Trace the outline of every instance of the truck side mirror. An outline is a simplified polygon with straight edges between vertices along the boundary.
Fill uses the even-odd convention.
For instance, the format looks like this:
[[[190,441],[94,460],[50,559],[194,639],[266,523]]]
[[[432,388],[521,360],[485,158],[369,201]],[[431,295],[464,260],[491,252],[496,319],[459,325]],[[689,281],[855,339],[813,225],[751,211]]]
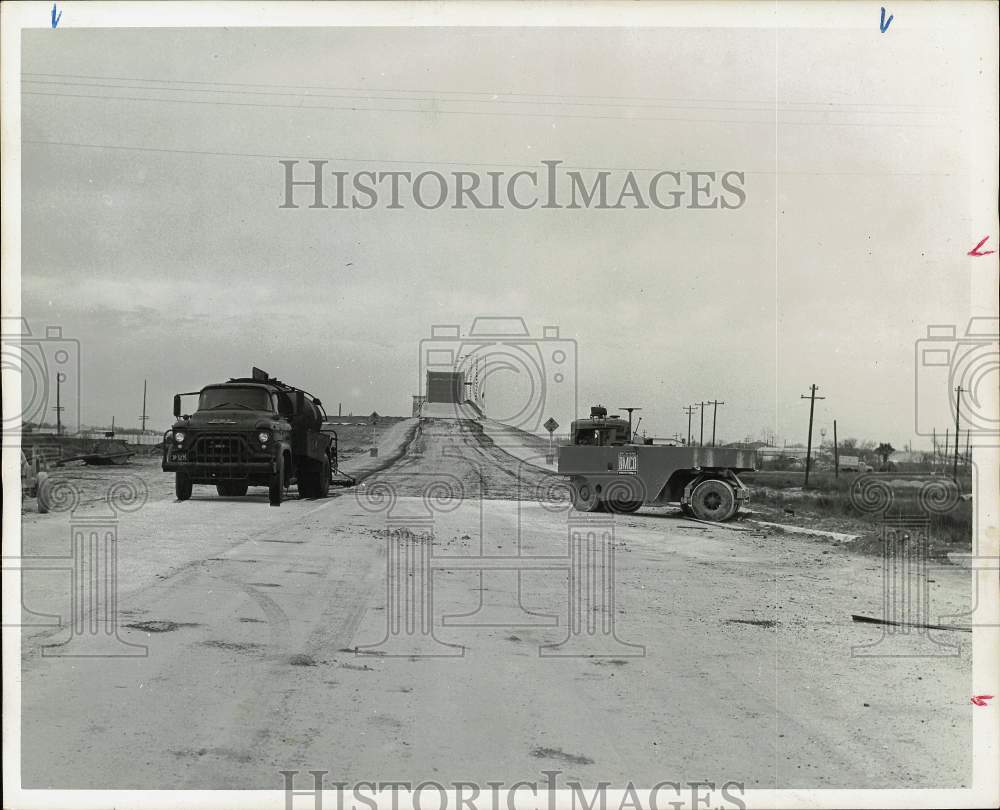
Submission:
[[[181,414],[181,398],[179,394],[175,394],[173,398],[173,414],[175,418],[179,418]]]

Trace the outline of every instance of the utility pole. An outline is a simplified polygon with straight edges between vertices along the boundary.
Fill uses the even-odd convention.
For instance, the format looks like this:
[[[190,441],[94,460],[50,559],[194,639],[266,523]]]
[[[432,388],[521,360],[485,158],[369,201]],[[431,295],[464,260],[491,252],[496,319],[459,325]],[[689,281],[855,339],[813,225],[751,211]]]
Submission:
[[[709,404],[713,405],[712,437],[712,447],[716,447],[716,429],[717,407],[726,403],[723,401],[716,401],[712,400]]]
[[[147,380],[144,379],[143,398],[141,421],[141,425],[142,433],[145,434],[147,421],[148,418],[146,409],[147,403]]]
[[[699,402],[700,412],[700,432],[699,447],[704,446],[704,406],[709,403],[703,402]]]
[[[632,415],[633,411],[641,410],[643,408],[639,407],[619,406],[620,410],[624,410],[628,412],[629,424],[629,441],[631,442],[633,438]]]
[[[812,384],[810,388],[810,395],[800,395],[801,399],[810,399],[810,411],[808,432],[806,465],[805,472],[804,487],[808,487],[811,459],[811,443],[814,411],[814,407],[816,399],[825,399],[825,397],[817,397],[816,392],[819,386]]]
[[[693,411],[695,406],[691,405],[683,408],[683,410],[687,413],[688,417],[688,424],[687,439],[686,443],[689,447],[691,443],[691,422]]]
[[[62,429],[61,414],[65,407],[61,405],[61,384],[64,380],[64,375],[60,372],[56,374],[57,396],[57,403],[54,407],[57,419],[57,436],[62,436]]]
[[[835,475],[835,479],[839,477],[839,452],[837,428],[837,421],[835,418],[833,421],[834,447]]]
[[[959,385],[956,389],[956,412],[955,427],[956,431],[953,468],[953,479],[957,482],[957,471],[959,447],[959,428],[960,410],[962,387]]]
[[[967,439],[965,453],[965,463],[967,467],[971,466],[970,441],[971,443],[971,430],[967,430]]]

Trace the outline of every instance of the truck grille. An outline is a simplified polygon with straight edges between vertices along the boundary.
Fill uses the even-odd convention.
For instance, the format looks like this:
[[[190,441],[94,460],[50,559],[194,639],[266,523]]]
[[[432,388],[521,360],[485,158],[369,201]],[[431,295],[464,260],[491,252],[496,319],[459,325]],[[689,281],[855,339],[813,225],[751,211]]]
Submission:
[[[241,464],[246,463],[248,455],[248,448],[245,438],[240,436],[206,434],[197,437],[189,452],[188,460],[194,463],[207,465],[224,464]]]

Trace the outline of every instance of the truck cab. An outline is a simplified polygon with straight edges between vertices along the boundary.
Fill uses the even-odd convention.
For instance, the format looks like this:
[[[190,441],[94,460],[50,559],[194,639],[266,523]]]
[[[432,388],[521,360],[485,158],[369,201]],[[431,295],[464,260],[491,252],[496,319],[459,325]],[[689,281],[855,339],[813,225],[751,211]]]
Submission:
[[[250,486],[267,486],[271,505],[280,505],[289,486],[297,483],[300,498],[322,498],[327,496],[337,465],[337,432],[325,428],[326,415],[319,398],[280,381],[255,367],[250,378],[231,378],[226,382],[208,385],[197,392],[174,395],[175,422],[164,438],[162,470],[175,473],[175,495],[181,501],[190,499],[194,484],[214,484],[220,496],[244,496]],[[182,398],[186,396],[197,396],[197,406],[191,414],[182,413]]]
[[[620,446],[630,442],[628,423],[617,415],[608,416],[605,406],[591,406],[590,418],[575,420],[571,423],[571,443],[575,445],[594,446]]]

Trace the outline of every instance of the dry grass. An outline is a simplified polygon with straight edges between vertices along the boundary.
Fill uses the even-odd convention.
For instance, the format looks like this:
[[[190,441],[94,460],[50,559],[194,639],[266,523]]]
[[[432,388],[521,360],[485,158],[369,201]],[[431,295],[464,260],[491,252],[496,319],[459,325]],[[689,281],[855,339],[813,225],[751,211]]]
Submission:
[[[850,496],[857,475],[834,477],[832,473],[810,474],[810,488],[803,489],[804,474],[800,472],[760,472],[741,476],[751,491],[752,508],[767,519],[795,525],[861,535],[851,547],[863,552],[877,554],[882,551],[882,526],[885,521],[912,519],[917,520],[929,519],[929,555],[935,559],[945,559],[948,552],[971,552],[972,528],[972,501],[959,501],[951,510],[941,513],[928,510],[919,501],[920,483],[929,481],[946,482],[945,478],[886,473],[877,477],[892,489],[893,497],[891,506],[883,513],[862,510]],[[969,492],[970,480],[959,478],[959,492]]]

